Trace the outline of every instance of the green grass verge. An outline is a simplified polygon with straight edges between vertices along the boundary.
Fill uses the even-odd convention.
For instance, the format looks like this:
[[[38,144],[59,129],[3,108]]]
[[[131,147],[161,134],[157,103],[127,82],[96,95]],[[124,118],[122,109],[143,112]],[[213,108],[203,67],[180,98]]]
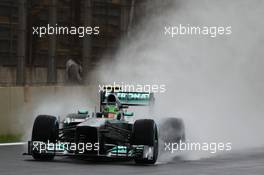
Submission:
[[[21,141],[22,135],[17,134],[19,135],[13,135],[9,134],[7,135],[0,135],[0,143],[13,142],[17,142]]]

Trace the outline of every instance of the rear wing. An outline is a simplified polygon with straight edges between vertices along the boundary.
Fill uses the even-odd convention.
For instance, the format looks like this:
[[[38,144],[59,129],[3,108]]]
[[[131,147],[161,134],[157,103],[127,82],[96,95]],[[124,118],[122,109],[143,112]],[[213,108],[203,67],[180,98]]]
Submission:
[[[109,94],[115,94],[121,104],[121,105],[136,106],[151,106],[153,105],[155,100],[154,95],[153,93],[143,92],[127,92],[119,91],[115,92],[101,91],[100,96],[100,104],[103,105],[107,103],[107,101],[106,100]]]

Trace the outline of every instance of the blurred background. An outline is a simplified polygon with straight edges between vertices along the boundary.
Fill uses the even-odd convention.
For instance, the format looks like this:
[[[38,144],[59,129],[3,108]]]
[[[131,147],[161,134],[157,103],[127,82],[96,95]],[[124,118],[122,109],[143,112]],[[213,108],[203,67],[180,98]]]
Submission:
[[[65,84],[67,80],[66,64],[70,58],[83,69],[82,75],[86,75],[78,83],[88,84],[90,79],[89,74],[98,64],[101,59],[111,60],[117,49],[123,37],[127,36],[129,32],[136,24],[140,22],[141,17],[145,15],[147,6],[145,0],[40,0],[36,1],[32,0],[0,0],[0,86],[19,85],[32,85]],[[33,30],[32,27],[47,26],[47,24],[53,25],[58,24],[58,26],[100,26],[100,36],[87,36],[80,38],[76,35],[56,35],[58,36],[47,35],[41,38],[36,35],[32,35]]]

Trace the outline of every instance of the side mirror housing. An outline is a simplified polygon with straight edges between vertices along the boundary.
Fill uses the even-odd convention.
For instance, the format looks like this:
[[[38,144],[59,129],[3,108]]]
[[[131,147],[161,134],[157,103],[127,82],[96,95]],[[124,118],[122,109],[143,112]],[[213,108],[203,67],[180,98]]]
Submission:
[[[124,112],[124,116],[134,116],[134,113],[132,112]]]
[[[102,118],[103,114],[101,112],[97,112],[96,114],[96,118]]]
[[[130,106],[126,105],[122,105],[121,108],[124,108],[126,109]]]
[[[78,114],[87,114],[88,116],[89,111],[88,110],[80,109],[79,111],[78,109]]]

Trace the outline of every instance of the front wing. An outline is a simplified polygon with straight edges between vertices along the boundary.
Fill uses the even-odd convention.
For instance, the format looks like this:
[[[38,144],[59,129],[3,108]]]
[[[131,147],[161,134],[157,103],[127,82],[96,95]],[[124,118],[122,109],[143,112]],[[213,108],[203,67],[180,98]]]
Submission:
[[[22,154],[25,155],[31,155],[35,153],[40,154],[46,155],[65,156],[84,157],[91,158],[98,157],[119,158],[128,158],[143,157],[151,159],[152,152],[152,147],[141,145],[132,145],[128,146],[120,145],[106,144],[103,146],[107,149],[105,154],[101,154],[99,150],[100,150],[99,147],[90,145],[85,145],[80,146],[80,142],[79,145],[75,145],[75,143],[63,142],[51,143],[47,142],[33,141],[28,141],[28,148],[27,153]],[[84,147],[82,146],[85,146],[85,150]]]

